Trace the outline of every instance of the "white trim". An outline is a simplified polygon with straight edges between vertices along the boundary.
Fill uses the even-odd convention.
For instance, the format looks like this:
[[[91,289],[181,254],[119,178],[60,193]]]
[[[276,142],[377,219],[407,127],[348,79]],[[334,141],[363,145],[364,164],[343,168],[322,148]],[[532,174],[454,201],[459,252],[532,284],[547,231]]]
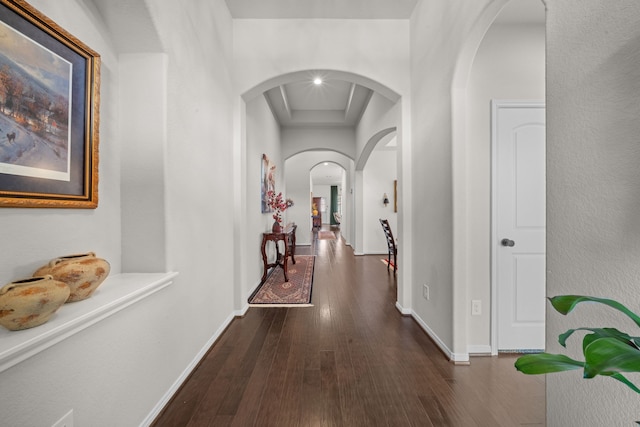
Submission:
[[[491,263],[490,267],[491,295],[491,355],[498,355],[498,343],[497,337],[498,333],[497,296],[498,292],[496,279],[497,275],[497,254],[499,237],[497,234],[497,216],[498,202],[496,194],[497,186],[497,176],[496,172],[497,156],[497,113],[500,108],[545,108],[545,102],[537,100],[509,100],[491,99],[491,189],[490,193],[491,201],[491,212],[490,251]]]
[[[185,369],[150,412],[140,425],[142,427],[147,427],[151,425],[166,405],[177,392],[181,386],[191,373],[222,334],[235,317],[235,314],[232,313],[215,332],[196,355]]]
[[[245,297],[245,301],[244,301],[247,305],[247,309],[248,307],[248,301],[251,297],[254,294],[261,284],[261,282],[259,279],[255,284],[252,289],[250,289],[248,293]],[[271,269],[267,271],[267,278],[272,270]]]
[[[453,353],[446,345],[430,327],[420,318],[415,311],[411,310],[411,315],[414,319],[445,354],[449,359],[451,361],[455,363],[464,363],[469,361],[469,353]]]
[[[492,349],[491,345],[468,345],[467,350],[470,355],[487,355],[492,354]]]
[[[246,313],[250,307],[248,303],[247,303],[239,310],[234,310],[233,315],[236,317],[242,317],[246,315]]]
[[[409,316],[413,314],[413,312],[411,309],[402,307],[402,306],[397,300],[395,305],[398,310],[401,314],[405,316]]]
[[[81,302],[63,305],[47,323],[34,328],[18,331],[0,330],[0,373],[62,341],[101,321],[135,303],[144,299],[173,283],[173,279],[177,276],[177,272],[147,274],[137,273],[120,274],[109,276],[91,297]]]

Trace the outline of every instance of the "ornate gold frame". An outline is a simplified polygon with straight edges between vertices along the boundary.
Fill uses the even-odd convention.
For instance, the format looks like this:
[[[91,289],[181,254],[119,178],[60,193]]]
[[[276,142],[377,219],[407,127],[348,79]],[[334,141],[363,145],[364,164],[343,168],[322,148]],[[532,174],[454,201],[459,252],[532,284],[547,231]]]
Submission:
[[[74,88],[71,92],[74,107],[81,103],[81,108],[73,108],[69,108],[69,143],[66,154],[70,157],[69,182],[56,182],[50,179],[19,176],[0,173],[0,207],[37,208],[96,208],[98,204],[98,167],[100,79],[101,56],[23,0],[0,0],[0,21],[25,37],[66,59],[74,64],[69,84]]]

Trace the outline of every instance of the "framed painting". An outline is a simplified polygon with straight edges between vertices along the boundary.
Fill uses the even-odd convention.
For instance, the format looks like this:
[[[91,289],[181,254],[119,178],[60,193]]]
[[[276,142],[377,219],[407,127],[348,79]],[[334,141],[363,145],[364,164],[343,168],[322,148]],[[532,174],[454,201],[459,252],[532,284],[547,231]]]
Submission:
[[[397,180],[394,180],[394,212],[397,213],[397,198],[398,200],[397,191]]]
[[[23,0],[0,0],[0,207],[53,208],[96,208],[98,204],[98,148],[100,56]]]
[[[268,191],[275,191],[275,171],[276,167],[274,163],[270,160],[266,154],[262,154],[261,171],[261,213],[268,213],[274,210],[268,205]]]

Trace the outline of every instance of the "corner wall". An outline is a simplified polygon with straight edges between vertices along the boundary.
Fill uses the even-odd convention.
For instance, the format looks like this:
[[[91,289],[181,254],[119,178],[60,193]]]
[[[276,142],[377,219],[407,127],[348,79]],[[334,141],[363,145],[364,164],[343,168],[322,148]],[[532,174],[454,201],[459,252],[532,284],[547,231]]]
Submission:
[[[131,426],[148,424],[231,318],[233,311],[233,256],[226,246],[215,242],[232,242],[231,228],[218,225],[233,223],[233,195],[227,179],[232,173],[232,103],[229,67],[231,56],[231,18],[223,0],[185,2],[149,2],[147,11],[158,28],[172,28],[161,36],[167,60],[165,88],[166,112],[165,123],[139,123],[140,128],[157,125],[166,130],[166,147],[158,147],[163,141],[144,141],[165,155],[164,161],[154,157],[148,176],[135,178],[167,181],[155,186],[149,204],[165,211],[124,215],[130,226],[145,225],[163,229],[164,239],[152,240],[164,246],[165,260],[159,261],[166,269],[180,272],[172,285],[0,373],[0,409],[3,426],[50,426],[73,408],[75,426]],[[123,31],[136,40],[138,27],[109,27],[96,7],[119,8],[118,2],[67,0],[55,1],[31,0],[32,4],[102,55],[100,138],[100,204],[96,210],[0,209],[0,220],[6,229],[0,247],[3,251],[0,278],[6,282],[30,274],[37,266],[59,255],[92,250],[112,263],[112,276],[123,271],[121,211],[123,212],[120,184],[130,164],[120,159],[128,153],[128,146],[123,143],[119,105],[129,99],[138,104],[141,94],[124,91],[119,79],[120,63],[117,39]],[[137,252],[131,245],[126,253]],[[127,243],[135,246],[136,238]]]
[[[280,128],[273,115],[263,95],[258,97],[246,103],[246,175],[245,179],[247,184],[246,217],[251,219],[243,224],[246,234],[247,255],[243,260],[242,264],[247,276],[247,282],[242,284],[242,301],[245,305],[249,297],[260,281],[263,271],[263,267],[261,251],[262,233],[271,230],[274,220],[271,213],[261,213],[261,165],[262,155],[266,154],[275,165],[275,193],[282,192],[285,198],[290,197],[285,179],[285,162],[281,154],[281,135]],[[266,249],[271,263],[276,255],[270,242]],[[290,222],[288,209],[284,216],[284,223]]]
[[[638,292],[640,273],[640,190],[640,152],[638,138],[640,134],[640,24],[640,8],[635,0],[620,0],[613,4],[596,0],[547,0],[547,31],[547,295],[552,296],[566,294],[592,295],[621,301],[634,312],[640,312]],[[610,378],[583,379],[581,370],[547,376],[547,425],[621,426],[634,424],[639,419],[640,407],[638,395],[621,383]],[[558,335],[568,329],[581,326],[598,327],[614,327],[637,336],[637,327],[621,314],[595,305],[585,305],[565,317],[547,308],[547,352],[568,354],[582,360],[580,336],[570,340],[566,351],[557,342]],[[630,374],[629,378],[638,385],[638,374]]]
[[[465,177],[464,171],[454,167],[454,154],[458,148],[454,144],[453,110],[452,89],[456,67],[462,57],[461,53],[479,18],[496,0],[470,1],[458,0],[418,2],[411,20],[411,99],[412,105],[411,148],[412,218],[420,218],[420,227],[413,227],[412,296],[414,315],[429,331],[454,361],[468,361],[466,326],[466,310],[460,310],[457,301],[467,301],[466,290],[457,288],[454,272],[454,250],[463,251],[465,245],[454,246],[454,241],[459,230],[454,230],[454,184]],[[430,300],[421,297],[423,284],[430,286]]]

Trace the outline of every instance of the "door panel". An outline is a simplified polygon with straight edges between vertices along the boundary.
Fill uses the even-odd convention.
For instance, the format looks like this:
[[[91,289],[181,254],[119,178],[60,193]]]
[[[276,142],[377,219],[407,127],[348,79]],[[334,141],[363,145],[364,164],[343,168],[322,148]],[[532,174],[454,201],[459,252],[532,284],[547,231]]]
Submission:
[[[497,327],[497,347],[499,351],[530,350],[543,350],[545,342],[544,324],[545,316],[545,233],[546,221],[545,160],[546,156],[545,139],[545,112],[543,104],[496,102],[493,106],[493,148],[494,152],[493,179],[493,256],[495,261],[493,275],[496,306],[494,310]],[[501,242],[508,238],[506,246]]]

